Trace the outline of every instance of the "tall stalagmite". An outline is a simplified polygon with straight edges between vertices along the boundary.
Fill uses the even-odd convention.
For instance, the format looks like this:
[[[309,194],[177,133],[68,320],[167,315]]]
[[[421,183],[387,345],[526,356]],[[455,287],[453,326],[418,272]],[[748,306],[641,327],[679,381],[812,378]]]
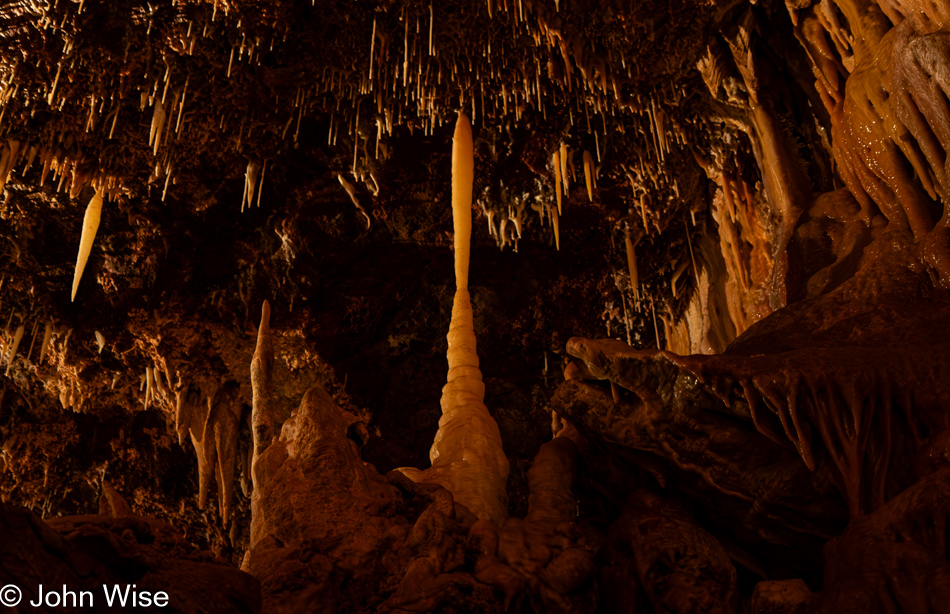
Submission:
[[[471,125],[466,115],[460,112],[453,140],[453,163],[452,204],[453,208],[456,287],[448,339],[448,376],[441,400],[442,416],[430,452],[431,468],[421,471],[411,468],[399,469],[414,481],[440,484],[452,493],[456,502],[465,506],[481,520],[490,520],[500,527],[507,516],[507,494],[506,489],[509,465],[503,449],[499,429],[484,403],[484,385],[477,355],[472,306],[468,286],[471,233],[471,210],[474,161]]]

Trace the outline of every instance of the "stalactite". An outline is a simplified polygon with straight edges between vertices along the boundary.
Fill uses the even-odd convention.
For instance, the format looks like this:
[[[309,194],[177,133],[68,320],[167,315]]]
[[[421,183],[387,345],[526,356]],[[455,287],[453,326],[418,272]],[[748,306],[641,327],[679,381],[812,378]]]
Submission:
[[[569,152],[568,146],[562,141],[560,144],[559,158],[560,166],[560,174],[563,181],[563,192],[565,198],[569,197],[569,181],[570,181],[568,172]],[[562,213],[559,200],[559,213]]]
[[[241,211],[245,211],[245,205],[249,208],[252,206],[256,188],[257,188],[258,176],[261,170],[261,164],[253,160],[249,160],[245,176],[245,182],[244,193],[242,198]]]
[[[625,233],[624,239],[627,259],[628,270],[631,289],[636,302],[640,301],[639,279],[635,249],[635,246],[629,233]]]
[[[9,354],[7,360],[7,366],[5,374],[8,378],[24,333],[25,328],[22,324],[16,328],[12,343],[10,346]]]
[[[346,192],[353,204],[366,220],[367,230],[371,227],[372,218],[369,215],[365,208],[361,205],[357,196],[355,186],[346,179],[342,173],[337,173],[336,175],[339,182]]]
[[[9,139],[0,156],[0,193],[4,189],[19,155],[21,144],[19,140]]]
[[[53,325],[51,321],[47,321],[44,332],[43,338],[41,344],[40,355],[38,363],[42,363],[47,353],[52,336],[53,330]]]
[[[103,193],[101,188],[97,188],[96,192],[88,204],[84,215],[82,231],[72,285],[71,301],[74,301],[78,287],[94,243],[99,225],[103,200]]]
[[[590,152],[585,150],[583,153],[583,163],[585,178],[585,182],[590,203],[593,202],[593,188],[592,184],[593,170],[593,164]]]

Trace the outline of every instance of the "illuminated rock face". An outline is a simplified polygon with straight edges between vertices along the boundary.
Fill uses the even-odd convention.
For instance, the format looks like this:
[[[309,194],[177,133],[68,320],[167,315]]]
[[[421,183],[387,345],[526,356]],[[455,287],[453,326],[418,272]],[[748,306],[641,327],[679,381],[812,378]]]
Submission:
[[[950,34],[942,31],[920,31],[921,25],[908,18],[882,37],[872,54],[859,63],[847,81],[844,99],[835,112],[833,134],[836,158],[842,166],[844,178],[866,216],[882,213],[892,227],[909,230],[917,240],[928,246],[923,258],[946,279],[949,253],[945,204],[947,196],[946,155],[943,144],[950,135],[950,109],[946,92],[950,81],[945,59],[950,56]]]
[[[434,477],[412,482],[399,469],[384,477],[360,458],[358,445],[367,434],[360,419],[339,407],[321,387],[311,388],[287,420],[279,425],[282,410],[274,398],[270,372],[273,362],[269,310],[266,306],[251,372],[255,391],[253,420],[257,435],[253,455],[254,490],[251,513],[251,541],[242,568],[262,582],[264,612],[301,612],[323,607],[331,611],[434,611],[448,607],[504,611],[510,603],[531,600],[554,609],[570,610],[570,595],[592,573],[595,544],[575,525],[575,500],[571,490],[574,479],[576,451],[574,442],[566,435],[543,445],[528,475],[531,496],[526,519],[509,519],[497,527],[491,516],[481,521],[471,513],[481,509],[476,502],[457,509],[452,492],[433,483],[440,473],[420,472]],[[479,494],[479,490],[462,490],[463,497]],[[574,599],[590,599],[590,595],[575,595]],[[448,488],[460,483],[446,480]]]

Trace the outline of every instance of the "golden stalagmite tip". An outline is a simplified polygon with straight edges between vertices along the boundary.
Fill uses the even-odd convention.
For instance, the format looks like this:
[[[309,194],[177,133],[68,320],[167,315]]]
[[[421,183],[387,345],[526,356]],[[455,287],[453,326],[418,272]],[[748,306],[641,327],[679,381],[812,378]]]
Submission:
[[[452,161],[452,199],[454,230],[455,268],[457,288],[467,288],[469,267],[472,217],[471,213],[474,169],[474,157],[471,124],[464,112],[459,112],[453,140]]]

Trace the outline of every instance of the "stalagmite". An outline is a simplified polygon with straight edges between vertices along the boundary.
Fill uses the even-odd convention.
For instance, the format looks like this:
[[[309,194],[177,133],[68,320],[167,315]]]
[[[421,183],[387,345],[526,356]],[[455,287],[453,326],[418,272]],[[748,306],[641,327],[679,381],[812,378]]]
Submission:
[[[474,160],[471,127],[467,116],[459,113],[453,144],[452,206],[453,206],[456,288],[448,340],[448,375],[441,401],[443,414],[430,453],[431,468],[424,471],[412,468],[399,469],[413,481],[440,484],[452,493],[456,502],[465,506],[481,520],[488,520],[501,527],[507,516],[507,495],[506,488],[509,466],[502,445],[499,429],[484,403],[484,387],[478,360],[472,308],[468,289],[471,231],[471,212]]]
[[[102,189],[98,188],[95,194],[88,204],[84,217],[80,244],[74,274],[71,296],[71,301],[74,301],[79,284],[93,246],[100,220],[103,198]]]
[[[274,410],[271,399],[273,395],[271,376],[273,365],[273,334],[269,326],[270,314],[270,307],[268,302],[264,300],[256,347],[251,361],[252,405],[253,409],[252,416],[253,455],[251,464],[252,496],[255,503],[260,496],[262,483],[262,476],[259,464],[260,457],[271,443],[280,426],[274,422]]]

